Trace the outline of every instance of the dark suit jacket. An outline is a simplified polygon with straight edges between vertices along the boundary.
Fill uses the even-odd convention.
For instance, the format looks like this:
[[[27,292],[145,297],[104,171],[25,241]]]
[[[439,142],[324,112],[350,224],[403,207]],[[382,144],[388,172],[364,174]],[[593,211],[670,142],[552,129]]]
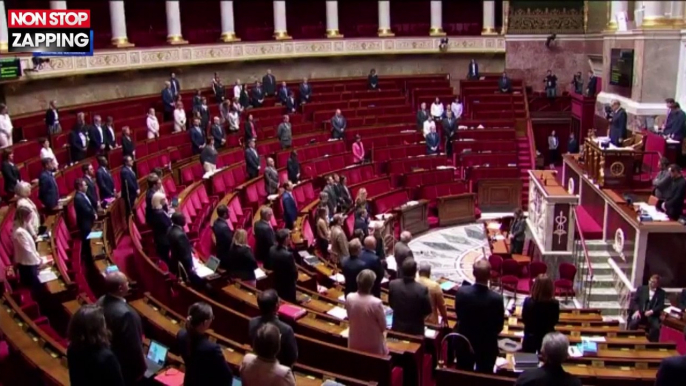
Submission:
[[[672,179],[672,183],[669,192],[665,201],[665,211],[669,218],[674,220],[678,219],[681,215],[683,210],[684,202],[686,195],[686,180],[682,176],[676,179]]]
[[[597,84],[597,77],[594,76],[589,78],[588,84],[587,88],[588,96],[595,96],[596,92]]]
[[[84,130],[83,134],[86,138],[86,146],[84,146],[80,136],[81,131],[75,128],[69,133],[69,144],[71,160],[73,162],[77,162],[82,160],[86,157],[88,142],[87,134]]]
[[[527,235],[525,234],[526,228],[526,218],[522,217],[514,220],[511,224],[510,232],[514,239],[518,241],[523,241]]]
[[[686,115],[683,110],[679,109],[671,112],[667,117],[665,124],[664,134],[673,135],[674,139],[678,140],[682,140],[684,137],[684,131],[686,127]]]
[[[288,88],[281,87],[280,89],[279,87],[278,96],[279,100],[284,106],[286,103],[286,101],[289,97],[290,92]]]
[[[368,225],[369,223],[368,218],[365,218],[355,215],[353,231],[357,230],[358,229],[362,230],[365,237],[369,234],[368,229]]]
[[[233,232],[230,228],[228,223],[226,219],[221,218],[217,218],[212,226],[213,233],[215,237],[216,248],[217,256],[221,261],[227,260],[230,256],[230,252],[232,244]]]
[[[110,132],[110,128],[108,126],[104,126],[103,131],[103,132],[105,139],[106,149],[110,150],[116,147],[116,132],[115,134],[113,126],[112,128],[112,132]]]
[[[39,177],[39,199],[45,208],[51,209],[57,207],[59,199],[59,195],[58,186],[56,181],[52,172],[43,169]]]
[[[249,106],[250,100],[247,90],[245,87],[244,85],[239,96],[239,102],[243,108],[245,108]]]
[[[223,128],[219,125],[212,125],[211,128],[211,134],[215,141],[215,147],[221,149],[222,145],[221,141],[226,139],[226,133]]]
[[[4,182],[4,189],[7,194],[14,193],[15,188],[17,184],[21,179],[20,172],[18,168],[13,164],[8,161],[3,161],[2,164],[1,170]]]
[[[581,386],[582,384],[580,380],[574,376],[564,371],[561,366],[551,366],[545,365],[541,367],[524,371],[518,378],[515,383],[515,386]]]
[[[474,79],[479,77],[479,68],[477,63],[472,64],[471,61],[468,66],[468,79]]]
[[[94,385],[111,386],[125,386],[121,368],[116,356],[109,348],[82,348],[69,345],[67,352],[67,358],[69,370],[70,386],[90,386]]]
[[[638,311],[642,314],[649,310],[653,310],[653,316],[651,317],[659,318],[665,307],[666,292],[661,288],[657,288],[652,299],[650,299],[649,288],[648,284],[643,286],[640,286],[632,296],[629,312],[629,317]]]
[[[122,196],[130,205],[131,208],[137,197],[136,192],[139,188],[136,175],[132,170],[125,166],[121,170]]]
[[[455,297],[455,309],[457,317],[460,322],[457,328],[457,332],[465,336],[471,343],[477,356],[484,355],[491,355],[496,356],[498,352],[497,339],[503,328],[504,310],[503,297],[499,294],[482,285],[476,284],[475,285],[461,286],[458,290]]]
[[[686,356],[675,356],[663,359],[657,372],[655,386],[681,386],[686,378]]]
[[[369,75],[368,78],[368,87],[370,90],[374,90],[378,88],[378,75]]]
[[[245,280],[256,280],[255,271],[258,267],[257,261],[256,261],[252,251],[249,247],[237,245],[234,244],[229,251],[228,259],[224,260],[224,259],[221,260],[222,266],[227,272],[230,277]]]
[[[181,91],[180,83],[179,82],[177,78],[171,78],[170,81],[171,86],[170,88],[174,96],[178,95]]]
[[[98,300],[97,304],[103,308],[105,318],[108,330],[111,330],[111,350],[117,358],[121,368],[123,377],[126,384],[130,385],[142,377],[147,369],[147,367],[144,357],[142,340],[143,336],[143,330],[140,317],[137,312],[130,307],[123,299],[108,295],[104,295]]]
[[[332,129],[332,137],[336,139],[344,138],[344,131],[347,125],[347,122],[345,118],[341,114],[340,118],[335,117],[337,116],[332,117],[331,121]]]
[[[173,112],[174,108],[173,103],[174,105],[174,97],[173,93],[170,89],[164,88],[161,93],[162,101],[163,101],[164,109],[167,113]]]
[[[417,113],[417,117],[416,120],[417,124],[417,128],[420,132],[423,131],[423,125],[425,121],[429,118],[429,112],[426,110],[419,109]]]
[[[256,129],[255,123],[248,120],[246,120],[244,126],[245,138],[245,145],[247,145],[247,142],[251,139],[256,139],[252,132],[251,125],[255,128],[255,134],[257,131],[257,127]]]
[[[403,278],[393,280],[389,285],[389,305],[393,311],[393,315],[392,330],[406,334],[417,335],[424,335],[424,323],[425,317],[432,313],[432,308],[427,287],[417,282],[412,278],[409,279]]]
[[[626,138],[627,122],[627,114],[623,108],[619,108],[617,111],[612,113],[609,131],[609,136],[612,143],[616,145],[620,145],[622,140]]]
[[[263,76],[262,81],[262,86],[266,94],[271,95],[275,94],[276,88],[276,80],[274,75],[272,74],[267,74]]]
[[[204,133],[207,128],[208,125],[210,120],[210,114],[209,107],[205,108],[201,105],[193,107],[193,113],[198,112],[200,115],[201,122],[200,127],[201,128],[203,133]]]
[[[245,152],[246,168],[248,174],[252,176],[256,176],[259,172],[259,168],[260,164],[259,155],[256,154],[256,149],[253,153],[253,149],[246,148]]]
[[[296,183],[298,180],[298,175],[300,172],[300,165],[298,160],[297,159],[289,158],[287,162],[287,168],[288,178],[290,182]]]
[[[172,225],[168,232],[168,236],[170,248],[171,265],[170,270],[174,273],[178,268],[179,263],[184,269],[191,284],[200,284],[203,280],[196,275],[193,269],[192,246],[188,237],[184,229],[178,226]]]
[[[189,131],[193,154],[200,154],[201,148],[205,143],[204,133],[202,129],[199,130],[194,127],[189,130]]]
[[[152,230],[155,244],[167,249],[169,246],[169,240],[167,236],[169,230],[172,225],[171,219],[167,213],[162,209],[152,209],[150,216],[150,226]]]
[[[282,196],[282,200],[283,212],[284,221],[287,227],[292,227],[297,217],[298,212],[296,203],[294,198],[291,192],[285,192]]]
[[[55,122],[60,118],[56,117],[55,113],[52,109],[48,108],[45,115],[45,120],[46,126],[52,126],[56,123]],[[59,109],[56,109],[58,116],[59,114]]]
[[[405,243],[398,241],[394,247],[394,256],[399,271],[403,263],[406,258],[413,258],[413,253],[411,249]]]
[[[450,140],[455,139],[455,134],[457,130],[457,121],[458,120],[453,117],[450,121],[448,118],[443,119],[442,124],[443,131],[444,137],[446,140]]]
[[[312,92],[312,88],[310,84],[308,83],[306,88],[305,84],[301,84],[299,88],[300,98],[301,102],[309,102],[311,97]]]
[[[103,125],[100,126],[100,130],[102,130],[102,138],[100,132],[95,125],[91,125],[88,131],[89,141],[89,145],[93,150],[99,151],[101,146],[106,143],[107,128]]]
[[[364,248],[359,256],[359,260],[363,262],[367,269],[374,271],[376,275],[376,279],[374,285],[372,289],[372,294],[377,297],[380,297],[381,291],[381,282],[384,276],[385,271],[382,264],[380,259],[374,251]]]
[[[131,137],[122,136],[121,140],[122,148],[122,154],[123,156],[127,156],[127,155],[132,157],[134,156],[135,146],[133,142]]]
[[[152,198],[155,192],[151,189],[147,189],[145,193],[145,201],[146,205],[145,210],[145,214],[146,222],[150,223],[152,222],[151,217],[153,209],[152,204]]]
[[[249,336],[251,341],[253,341],[260,326],[267,323],[272,323],[279,329],[281,336],[280,350],[276,357],[281,365],[292,367],[298,357],[298,349],[293,330],[289,325],[282,322],[275,316],[266,317],[264,316],[258,316],[249,320]]]
[[[255,88],[253,88],[251,92],[251,102],[254,108],[255,107],[260,106],[265,96],[264,91],[260,88],[261,89]]]
[[[427,154],[436,154],[438,151],[439,142],[439,138],[437,133],[428,133],[426,137]],[[437,148],[434,151],[433,148]]]
[[[533,353],[540,350],[543,337],[548,333],[555,331],[555,327],[559,320],[559,304],[557,300],[546,302],[538,302],[527,296],[524,302],[522,309],[522,317],[524,325],[524,334],[523,347],[524,351]]]
[[[498,82],[499,91],[510,92],[512,91],[511,86],[511,82],[509,78],[503,78],[501,77]]]
[[[255,224],[253,228],[255,239],[255,256],[257,260],[263,263],[266,269],[271,269],[270,254],[270,249],[275,243],[275,236],[274,231],[270,225],[270,224],[262,220],[258,220]]]
[[[184,360],[185,368],[184,386],[222,386],[231,385],[233,380],[233,375],[218,344],[209,340],[206,335],[196,336],[192,336],[186,329],[182,329],[177,333],[176,340],[178,350]]]
[[[95,180],[85,176],[83,177],[87,185],[87,189],[86,193],[92,204],[96,207],[99,200],[99,198]]]
[[[365,269],[367,269],[367,266],[364,261],[360,260],[358,256],[350,256],[348,257],[343,257],[341,263],[342,269],[342,273],[345,279],[344,291],[345,295],[358,291],[357,282],[356,280],[359,273]]]
[[[101,199],[103,200],[115,197],[115,187],[113,178],[110,173],[107,169],[103,167],[99,167],[96,173],[96,181]]]
[[[575,139],[573,140],[569,140],[568,143],[567,147],[567,151],[572,154],[578,154],[579,152],[579,144],[577,140]]]
[[[265,268],[273,270],[274,288],[281,299],[292,303],[296,303],[296,284],[298,276],[298,272],[292,252],[286,248],[275,245],[269,250],[269,260],[271,263],[271,268],[265,265]]]
[[[297,104],[297,100],[293,97],[288,97],[285,102],[286,110],[287,113],[291,113],[295,112],[298,106]]]
[[[95,219],[96,211],[93,205],[96,205],[90,201],[87,194],[77,193],[74,196],[74,205],[79,232],[81,233],[82,238],[84,238],[91,232]]]

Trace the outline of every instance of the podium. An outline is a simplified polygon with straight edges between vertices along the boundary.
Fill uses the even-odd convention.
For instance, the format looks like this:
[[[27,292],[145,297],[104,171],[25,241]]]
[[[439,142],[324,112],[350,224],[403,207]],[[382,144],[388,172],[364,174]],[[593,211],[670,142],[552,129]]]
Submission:
[[[412,204],[406,204],[394,209],[394,211],[400,223],[400,231],[408,231],[414,235],[422,233],[429,229],[428,218],[428,200],[419,200]]]
[[[619,148],[611,145],[607,148],[602,148],[600,144],[607,137],[601,138],[590,137],[585,139],[584,144],[584,170],[590,179],[592,179],[601,189],[606,188],[619,189],[630,188],[632,184],[634,175],[634,164],[635,158],[639,153],[630,148]]]
[[[439,223],[440,226],[446,226],[473,222],[475,219],[475,194],[471,193],[465,193],[463,194],[453,195],[438,197],[437,207]]]

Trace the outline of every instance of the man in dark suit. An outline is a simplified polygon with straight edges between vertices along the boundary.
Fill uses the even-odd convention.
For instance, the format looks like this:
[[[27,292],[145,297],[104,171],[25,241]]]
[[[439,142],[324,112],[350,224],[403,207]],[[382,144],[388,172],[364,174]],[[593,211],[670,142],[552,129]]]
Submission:
[[[498,82],[498,87],[500,92],[503,93],[510,93],[512,92],[511,81],[505,72],[504,71],[501,77]]]
[[[192,126],[190,130],[189,129],[190,138],[192,146],[192,151],[194,155],[200,154],[201,150],[205,147],[206,141],[204,131],[200,126],[201,122],[199,118],[194,118]]]
[[[277,359],[281,365],[291,367],[296,361],[298,357],[298,349],[293,330],[289,325],[280,321],[277,315],[279,307],[279,298],[277,292],[271,288],[258,294],[257,299],[258,307],[260,311],[260,316],[250,319],[249,324],[249,336],[251,341],[253,341],[257,331],[261,326],[267,323],[272,323],[278,328],[281,334],[280,350],[277,355]]]
[[[285,81],[283,81],[279,89],[277,97],[281,104],[285,106],[286,105],[286,101],[288,98],[290,94],[290,92]]]
[[[229,257],[229,252],[231,248],[233,239],[233,232],[230,227],[228,222],[229,221],[229,210],[227,206],[222,204],[217,207],[217,213],[218,217],[212,225],[213,233],[215,237],[217,257],[220,261],[226,261]]]
[[[87,193],[88,185],[84,179],[78,178],[75,182],[76,193],[74,196],[74,206],[81,242],[81,257],[87,261],[92,261],[92,257],[90,245],[88,238],[94,223],[97,219],[97,213],[96,204],[89,198]]]
[[[114,126],[113,117],[109,116],[106,119],[104,132],[105,138],[105,147],[108,151],[113,149],[117,147],[116,138],[116,134],[114,130]]]
[[[293,92],[291,92],[287,98],[285,102],[285,106],[286,114],[295,114],[298,106],[297,101]]]
[[[273,271],[274,288],[279,296],[281,298],[291,303],[297,303],[296,298],[296,285],[298,277],[298,270],[292,253],[288,248],[290,241],[290,231],[286,229],[279,229],[276,233],[276,245],[271,246],[269,253],[269,260],[271,267],[264,267]]]
[[[124,156],[124,164],[121,170],[120,176],[122,187],[122,193],[127,211],[127,215],[131,215],[132,211],[133,205],[140,192],[136,175],[132,168],[133,164],[133,159],[129,156]]]
[[[102,124],[100,115],[95,115],[93,123],[89,130],[89,146],[94,152],[99,153],[105,150],[106,140],[105,133],[105,129]]]
[[[96,187],[95,176],[95,171],[91,163],[86,164],[82,165],[83,179],[87,186],[86,193],[91,203],[96,210],[100,207],[99,200],[98,192]]]
[[[379,81],[378,79],[378,75],[375,69],[371,69],[369,74],[368,77],[368,89],[371,90],[379,90],[378,85]]]
[[[260,82],[256,82],[255,87],[252,89],[251,94],[251,104],[253,108],[257,108],[262,107],[265,98],[265,94],[263,90],[262,86]]]
[[[5,193],[9,195],[13,194],[17,185],[21,180],[21,176],[20,172],[18,168],[14,162],[14,153],[11,148],[7,148],[2,151],[2,160],[1,173],[4,180],[4,185]]]
[[[334,181],[333,176],[330,175],[326,177],[326,185],[321,192],[327,193],[328,197],[329,216],[333,216],[336,212],[338,207],[339,199],[338,191]]]
[[[171,217],[172,225],[168,232],[168,237],[170,248],[170,272],[185,280],[187,279],[188,284],[195,285],[202,283],[202,279],[195,273],[194,268],[192,246],[190,241],[184,229],[186,222],[184,214],[176,211]],[[181,267],[184,272],[181,272]]]
[[[59,111],[56,106],[56,101],[52,99],[49,103],[49,107],[46,111],[45,122],[47,127],[48,135],[60,133],[62,130],[59,121]]]
[[[439,149],[440,141],[439,137],[434,126],[431,126],[429,132],[425,138],[427,150],[427,155],[437,154]],[[433,118],[428,118],[431,119]]]
[[[656,342],[659,340],[659,336],[661,324],[660,318],[665,306],[666,293],[663,289],[659,287],[659,281],[660,279],[658,275],[652,275],[647,286],[643,285],[638,288],[632,297],[628,314],[630,319],[627,325],[628,330],[636,330],[641,326],[647,327],[649,341]]]
[[[686,378],[686,355],[682,356],[675,356],[663,359],[657,372],[655,386],[681,386]]]
[[[262,80],[264,91],[264,95],[267,96],[271,96],[275,95],[277,86],[276,80],[274,75],[272,74],[271,69],[267,69],[267,73],[263,76]]]
[[[609,117],[610,124],[608,130],[608,136],[610,137],[611,143],[617,146],[621,147],[623,141],[627,135],[627,114],[625,110],[621,107],[618,101],[614,100],[611,104],[611,113]]]
[[[597,78],[594,74],[592,70],[589,70],[588,75],[588,84],[586,90],[586,95],[589,97],[595,97],[597,86]]]
[[[103,309],[107,327],[111,334],[111,349],[117,358],[121,368],[123,378],[127,386],[136,385],[142,378],[147,368],[144,356],[143,340],[143,330],[140,315],[128,305],[125,298],[129,291],[128,279],[121,271],[109,273],[105,277],[105,287],[106,293],[96,303]]]
[[[300,99],[300,103],[302,104],[309,103],[311,99],[312,92],[312,88],[308,82],[308,78],[304,78],[302,83],[301,83],[299,87]]]
[[[568,373],[563,369],[562,365],[568,357],[569,342],[566,336],[558,332],[553,332],[547,334],[543,339],[541,353],[543,364],[542,366],[524,371],[515,382],[515,386],[535,386],[544,385],[567,386],[581,386],[581,381],[576,377]]]
[[[359,259],[365,264],[365,268],[374,271],[376,275],[376,280],[372,289],[372,294],[375,296],[380,298],[381,290],[381,282],[384,277],[385,272],[381,260],[376,253],[377,242],[374,236],[371,235],[364,238],[364,248],[360,254]]]
[[[679,141],[683,140],[684,136],[684,130],[686,130],[686,115],[677,102],[671,98],[667,98],[666,103],[669,111],[663,126],[663,133],[673,139]]]
[[[196,112],[200,117],[200,123],[199,125],[203,132],[207,129],[210,119],[210,113],[209,108],[207,105],[206,97],[202,97],[200,105],[193,107],[193,112],[195,116]]]
[[[259,156],[255,147],[255,139],[248,140],[248,146],[245,151],[246,170],[248,175],[248,179],[252,179],[258,176],[260,168],[260,161]]]
[[[567,146],[567,153],[572,154],[578,154],[579,152],[579,145],[578,141],[575,136],[574,132],[570,132],[570,133]]]
[[[173,92],[171,88],[171,82],[167,81],[164,88],[161,93],[162,102],[164,107],[163,112],[164,121],[173,121],[173,112],[175,108],[175,98]]]
[[[413,253],[409,246],[409,243],[412,239],[412,234],[408,231],[403,231],[400,235],[400,240],[395,244],[394,249],[394,256],[398,269],[400,270],[402,266],[405,259],[410,258],[414,258]]]
[[[145,217],[147,223],[152,223],[153,219],[152,220],[153,209],[152,200],[155,193],[162,187],[161,180],[157,174],[151,172],[146,178],[146,183],[147,187],[145,195],[145,204],[146,202],[145,211]]]
[[[282,198],[283,215],[286,229],[292,230],[298,213],[297,205],[292,193],[293,187],[293,182],[288,181],[283,184],[284,189],[284,193],[282,194]]]
[[[686,197],[686,181],[683,176],[681,167],[675,164],[674,164],[669,167],[672,180],[670,189],[666,196],[663,206],[664,211],[671,220],[676,221],[681,217],[684,205],[684,200]]]
[[[354,293],[358,290],[357,283],[357,275],[365,269],[367,269],[365,262],[360,259],[359,256],[362,250],[362,245],[359,239],[355,238],[349,242],[348,248],[350,256],[342,257],[341,262],[341,271],[345,279],[344,288],[344,293],[346,296],[350,293]]]
[[[446,118],[444,118],[442,123],[444,139],[445,139],[445,150],[446,156],[450,159],[452,158],[453,150],[452,142],[455,138],[455,135],[457,131],[457,121],[454,117],[452,112],[449,108],[446,113]]]
[[[210,132],[213,138],[214,138],[215,148],[220,149],[224,147],[226,143],[226,133],[220,122],[220,117],[213,117],[213,123],[211,127]]]
[[[169,79],[171,91],[173,95],[174,99],[175,98],[180,94],[181,90],[180,84],[177,78],[176,77],[175,73],[172,72],[170,75],[170,81]]]
[[[71,161],[75,163],[80,161],[86,158],[87,151],[88,147],[88,139],[87,130],[85,126],[81,126],[77,124],[72,130],[69,134],[69,138],[68,142],[70,151]]]
[[[259,261],[263,263],[266,269],[271,269],[270,253],[270,249],[275,243],[275,236],[274,231],[270,222],[273,215],[271,208],[263,207],[260,211],[260,220],[256,222],[253,228],[255,239],[255,258]]]
[[[402,333],[413,335],[424,335],[424,321],[427,316],[432,313],[432,308],[428,290],[425,286],[415,281],[417,273],[417,265],[414,259],[410,258],[404,260],[400,268],[400,278],[394,280],[389,283],[389,305],[393,312],[392,330]]]
[[[368,230],[369,222],[369,216],[367,210],[364,208],[360,208],[356,211],[355,215],[353,231],[360,229],[365,237],[369,235],[369,228]]]
[[[39,177],[39,192],[38,197],[44,207],[49,210],[57,210],[59,203],[59,192],[57,183],[54,177],[55,167],[55,160],[48,158],[42,160],[43,168],[44,168]]]
[[[478,65],[474,59],[471,59],[468,69],[467,79],[470,80],[478,80],[479,78],[479,69]]]
[[[129,156],[133,158],[135,155],[135,146],[133,140],[131,136],[130,129],[127,125],[122,128],[122,139],[121,137],[122,152],[123,156]]]
[[[504,308],[503,297],[499,294],[488,289],[488,282],[490,278],[491,266],[487,259],[480,259],[473,265],[473,273],[475,280],[474,285],[464,285],[459,288],[455,297],[455,311],[459,322],[455,332],[465,336],[470,342],[474,350],[474,356],[471,360],[476,364],[476,371],[486,373],[492,373],[498,352],[498,336],[503,328]],[[449,342],[448,357],[448,363],[452,364],[455,352],[452,342]]]
[[[248,118],[245,122],[244,126],[245,136],[245,141],[246,143],[251,139],[256,141],[257,139],[257,133],[255,123],[252,114],[248,114]]]
[[[422,102],[420,106],[420,109],[418,110],[416,119],[417,125],[417,129],[420,133],[423,132],[424,122],[430,118],[429,113],[426,108],[426,103]]]
[[[108,168],[108,159],[101,155],[98,159],[99,168],[96,172],[96,181],[98,188],[100,197],[103,201],[108,199],[115,198],[116,194],[114,182],[113,178]]]
[[[344,138],[344,135],[347,124],[346,119],[342,115],[340,109],[337,109],[334,116],[331,120],[332,132],[332,138],[336,139],[340,139]]]

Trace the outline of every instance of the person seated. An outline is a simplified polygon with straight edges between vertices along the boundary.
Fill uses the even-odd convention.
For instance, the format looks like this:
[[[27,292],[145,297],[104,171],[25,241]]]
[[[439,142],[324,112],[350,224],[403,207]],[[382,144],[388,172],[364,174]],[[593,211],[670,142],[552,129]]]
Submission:
[[[638,287],[632,297],[628,314],[630,319],[626,327],[630,330],[636,330],[641,326],[647,327],[648,336],[648,340],[652,342],[658,342],[661,324],[660,316],[665,307],[666,293],[659,285],[660,275],[652,275],[649,280],[649,284]]]
[[[505,72],[503,72],[502,76],[499,80],[498,83],[499,91],[502,93],[511,93],[512,91],[511,81]]]
[[[543,339],[541,353],[543,365],[536,368],[527,370],[520,374],[515,383],[515,386],[535,386],[544,385],[567,386],[581,386],[581,381],[573,375],[566,372],[562,366],[568,357],[569,342],[566,336],[558,332],[547,333]]]

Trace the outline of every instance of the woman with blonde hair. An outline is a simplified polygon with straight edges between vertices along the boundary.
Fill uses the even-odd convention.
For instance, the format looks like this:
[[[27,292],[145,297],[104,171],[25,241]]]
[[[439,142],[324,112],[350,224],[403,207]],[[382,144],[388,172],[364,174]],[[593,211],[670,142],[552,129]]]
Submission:
[[[360,188],[355,199],[355,209],[364,208],[369,214],[369,210],[367,198],[367,192],[365,188]]]
[[[176,105],[175,109],[173,113],[174,117],[174,128],[173,130],[175,133],[187,130],[186,129],[186,114],[181,101],[177,101],[175,107]]]
[[[35,239],[38,233],[38,229],[40,225],[40,218],[37,207],[34,202],[30,199],[31,191],[31,186],[28,182],[20,181],[15,188],[15,193],[18,199],[16,204],[17,208],[25,207],[32,212],[32,214],[29,225],[28,230]]]
[[[526,352],[534,353],[540,350],[543,337],[547,334],[555,331],[555,327],[559,320],[559,303],[554,296],[554,284],[551,278],[544,274],[540,274],[534,281],[531,290],[531,296],[525,299],[522,308],[522,317],[524,325],[524,337],[522,350]]]
[[[14,253],[14,262],[16,266],[21,284],[30,288],[35,291],[40,289],[41,284],[38,278],[39,270],[41,268],[42,260],[36,248],[35,240],[30,230],[33,213],[28,207],[18,207],[14,215],[12,238]]]
[[[382,301],[372,295],[372,289],[376,279],[376,275],[372,270],[364,269],[356,276],[357,288],[357,292],[349,293],[346,297],[345,307],[347,312],[349,323],[349,331],[348,348],[378,355],[388,355],[388,350],[384,334],[387,329],[385,314]]]
[[[226,269],[229,277],[246,281],[252,285],[256,285],[256,279],[255,270],[259,267],[253,253],[247,241],[247,232],[243,229],[237,229],[234,234],[230,251],[228,257],[225,261],[221,261],[222,267]]]

